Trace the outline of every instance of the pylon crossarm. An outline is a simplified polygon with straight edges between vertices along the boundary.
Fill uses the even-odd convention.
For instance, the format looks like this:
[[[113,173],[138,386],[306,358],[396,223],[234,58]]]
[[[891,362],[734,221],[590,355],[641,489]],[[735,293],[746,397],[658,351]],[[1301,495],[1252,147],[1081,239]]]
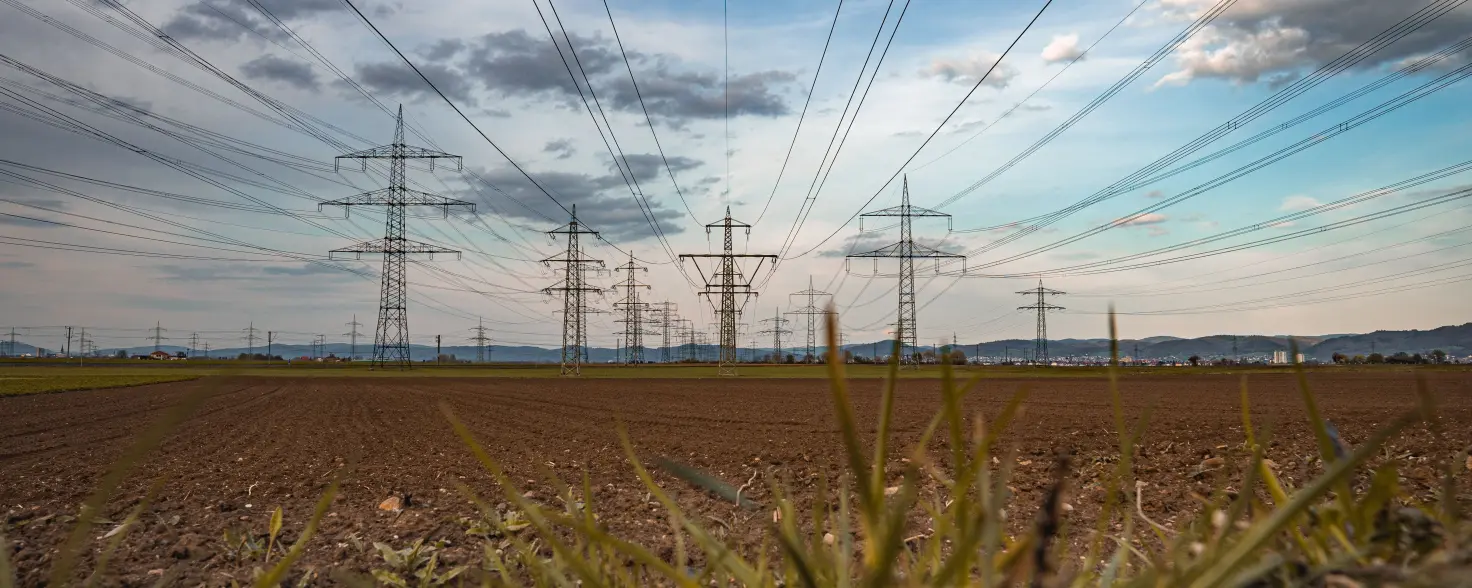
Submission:
[[[431,172],[434,168],[436,159],[452,159],[456,161],[456,171],[464,170],[462,157],[444,152],[425,148],[405,145],[382,145],[334,157],[335,172],[339,161],[346,159],[352,159],[361,160],[365,169],[367,160],[374,159],[391,159],[397,157],[411,159],[424,159],[431,161]]]
[[[330,250],[329,259],[337,260],[346,258],[341,256],[351,254],[354,259],[362,259],[362,255],[387,254],[428,255],[432,261],[434,254],[455,254],[457,259],[461,256],[459,251],[430,244],[407,240],[396,240],[379,239],[360,243],[353,246]]]
[[[355,206],[426,206],[442,208],[447,216],[450,207],[459,207],[474,212],[475,204],[468,201],[448,198],[406,188],[396,192],[391,188],[383,188],[339,199],[318,203],[319,211],[328,206],[350,207]]]

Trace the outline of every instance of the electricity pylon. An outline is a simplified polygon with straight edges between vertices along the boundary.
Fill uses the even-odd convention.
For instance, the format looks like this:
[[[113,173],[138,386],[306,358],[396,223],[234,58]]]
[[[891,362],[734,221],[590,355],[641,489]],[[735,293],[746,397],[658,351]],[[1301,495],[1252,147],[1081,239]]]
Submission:
[[[1044,288],[1040,279],[1037,288],[1016,292],[1018,294],[1037,297],[1037,302],[1032,305],[1019,307],[1018,310],[1037,310],[1036,342],[1035,340],[1034,364],[1046,365],[1050,362],[1047,344],[1046,312],[1050,310],[1063,310],[1063,307],[1047,303],[1045,297],[1049,295],[1062,295],[1067,293],[1061,291]]]
[[[438,159],[453,159],[457,170],[462,168],[461,158],[444,152],[406,145],[402,109],[400,105],[397,115],[393,143],[347,154],[334,159],[335,172],[342,159],[355,159],[360,161],[365,172],[369,160],[386,159],[390,162],[389,187],[319,204],[319,210],[325,206],[343,206],[346,212],[354,206],[385,207],[385,231],[383,239],[366,241],[349,247],[331,250],[328,257],[349,254],[360,260],[364,254],[381,254],[383,258],[379,312],[372,362],[374,366],[396,365],[402,369],[411,368],[407,319],[406,265],[409,255],[425,254],[432,260],[435,253],[460,255],[458,251],[430,244],[410,240],[405,237],[406,209],[412,206],[428,206],[441,208],[447,218],[450,207],[462,207],[474,212],[475,204],[466,201],[447,198],[406,188],[406,162],[410,159],[428,160],[432,172]]]
[[[479,321],[477,326],[470,329],[477,334],[469,339],[477,344],[477,363],[485,363],[485,351],[487,343],[490,339],[485,333],[486,329],[483,325],[483,319],[478,319]]]
[[[950,214],[911,205],[906,175],[903,185],[901,205],[863,214],[860,218],[860,231],[864,217],[899,217],[900,238],[898,242],[876,250],[846,256],[846,260],[856,258],[874,258],[875,269],[874,276],[878,275],[878,258],[894,258],[899,260],[898,309],[896,327],[896,337],[900,344],[901,363],[916,367],[912,357],[918,347],[914,259],[935,259],[938,272],[940,259],[960,259],[962,263],[962,273],[965,273],[965,256],[946,252],[916,243],[912,236],[912,218],[945,217],[950,231]]]
[[[773,337],[773,346],[774,350],[773,359],[773,363],[782,363],[783,350],[782,343],[782,335],[793,333],[790,329],[784,328],[786,324],[791,321],[781,316],[780,309],[777,309],[773,318],[760,320],[763,323],[771,323],[770,327],[759,332],[759,334],[771,334]]]
[[[649,304],[640,301],[638,292],[641,288],[647,290],[652,289],[649,285],[638,282],[636,274],[640,271],[647,272],[647,268],[636,264],[632,250],[629,254],[629,261],[625,264],[617,267],[613,270],[627,272],[626,282],[613,285],[614,289],[622,288],[625,293],[625,298],[613,304],[613,308],[624,310],[624,318],[614,321],[625,324],[625,329],[621,332],[626,350],[624,354],[625,363],[630,365],[644,363],[643,337],[646,333],[644,315],[649,309]]]
[[[362,334],[357,330],[362,324],[356,320],[356,316],[354,313],[353,320],[345,325],[350,327],[350,331],[341,335],[350,337],[350,360],[357,360],[357,347],[356,345],[357,337]]]
[[[563,310],[562,352],[560,376],[578,376],[585,359],[584,348],[587,340],[586,327],[586,314],[591,311],[587,308],[585,297],[588,292],[601,293],[601,288],[586,285],[586,274],[589,268],[603,268],[603,261],[586,257],[580,245],[580,235],[591,235],[597,238],[598,232],[587,229],[577,220],[575,204],[571,210],[571,218],[568,224],[546,233],[552,236],[563,235],[567,241],[567,249],[562,255],[541,260],[550,267],[553,262],[563,264],[563,280],[543,290],[547,294],[558,292],[562,293],[564,305]]]
[[[806,297],[807,305],[786,313],[806,317],[806,353],[804,363],[815,363],[819,361],[816,351],[816,340],[818,328],[818,317],[827,315],[828,311],[818,305],[818,299],[826,296],[831,298],[832,294],[816,290],[813,286],[811,275],[809,289],[790,294],[789,297],[795,296]]]
[[[154,352],[161,351],[161,342],[169,339],[162,336],[162,333],[168,330],[161,328],[161,323],[157,322],[154,330],[154,334],[148,338],[154,342]]]
[[[246,333],[245,339],[248,341],[248,359],[254,359],[254,346],[259,337],[258,336],[259,329],[255,328],[252,321],[244,332]]]
[[[699,294],[706,297],[716,309],[720,320],[718,376],[737,376],[737,325],[740,311],[748,299],[758,294],[752,286],[754,276],[760,271],[762,263],[769,259],[775,264],[778,256],[767,254],[736,254],[733,249],[733,228],[743,228],[749,240],[751,225],[733,220],[728,205],[725,218],[705,226],[708,236],[713,228],[721,228],[723,232],[723,252],[719,254],[683,254],[679,256],[682,263],[687,259],[691,260],[702,277],[705,287]],[[756,267],[747,274],[737,263],[737,259],[757,259]],[[716,259],[716,264],[708,276],[700,268],[699,259]],[[712,295],[719,295],[719,305],[710,299]],[[739,306],[736,299],[738,294],[743,297]]]
[[[675,317],[674,312],[677,308],[676,303],[669,301],[650,303],[650,309],[654,316],[653,322],[660,326],[662,337],[661,362],[668,363],[672,361],[674,354],[671,348]]]

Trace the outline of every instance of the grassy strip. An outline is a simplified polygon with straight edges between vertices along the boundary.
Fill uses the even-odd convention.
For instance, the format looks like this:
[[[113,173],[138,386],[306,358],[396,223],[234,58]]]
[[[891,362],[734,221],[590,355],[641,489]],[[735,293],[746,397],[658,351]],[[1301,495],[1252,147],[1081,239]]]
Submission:
[[[198,379],[199,374],[164,374],[130,375],[97,374],[69,375],[24,376],[18,377],[4,376],[0,378],[0,397],[45,393],[136,386]]]

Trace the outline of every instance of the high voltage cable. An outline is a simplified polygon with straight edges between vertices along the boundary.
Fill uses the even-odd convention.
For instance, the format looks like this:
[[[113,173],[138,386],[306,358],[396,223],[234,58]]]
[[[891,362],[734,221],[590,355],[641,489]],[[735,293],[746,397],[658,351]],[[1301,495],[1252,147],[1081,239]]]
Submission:
[[[1416,88],[1408,91],[1320,132],[1303,139],[1158,203],[1151,205],[1123,218],[1088,229],[1080,233],[1028,251],[978,265],[975,269],[985,269],[1036,255],[1084,239],[1115,227],[1122,226],[1134,220],[1197,196],[1261,169],[1388,114],[1472,75],[1472,62]]]
[[[1346,236],[1344,238],[1307,249],[1299,250],[1280,257],[1274,261],[1306,254],[1353,240],[1362,241],[1370,236],[1424,221],[1431,218],[1445,214],[1450,211],[1437,211],[1429,215],[1413,218],[1393,225],[1385,226],[1369,232]],[[1280,270],[1251,275],[1240,278],[1232,278],[1199,284],[1159,288],[1163,285],[1178,283],[1208,276],[1215,276],[1227,272],[1258,265],[1258,261],[1225,269],[1168,280],[1148,285],[1148,292],[1165,291],[1233,281],[1281,272],[1286,270]],[[1107,294],[1071,293],[1072,297],[1126,297],[1143,294],[1144,290],[1131,292]],[[1387,249],[1425,240],[1459,231],[1459,229],[1416,238],[1385,247]],[[1452,210],[1460,210],[1472,207],[1472,202],[1457,207]],[[1297,269],[1326,262],[1319,262],[1287,269]]]
[[[967,188],[937,205],[937,209],[945,207],[989,182],[1038,151],[1112,98],[1198,33],[1234,4],[1238,0],[1219,0],[1183,31],[1092,100],[1059,125],[1002,165]]]
[[[691,210],[675,177],[658,137],[653,120],[646,106],[633,71],[632,66],[619,34],[607,0],[602,1],[621,56],[626,66],[634,90],[664,166],[682,204],[686,209],[689,215],[697,224],[701,224]],[[552,0],[548,0],[549,5],[558,21],[560,28],[562,24]],[[571,49],[570,38],[568,42]]]
[[[518,164],[503,150],[497,145],[470,119],[432,82],[396,47],[351,0],[342,0],[391,50],[414,71],[417,76],[427,85],[490,145],[524,177],[550,200],[571,217],[571,210],[565,206]],[[616,245],[609,243],[611,247],[621,251]]]
[[[1468,0],[1437,0],[1320,67],[1309,75],[1297,80],[1245,111],[1162,157],[1076,203],[1062,209],[1043,215],[1040,223],[1024,224],[1019,231],[973,251],[970,255],[988,251],[1042,229],[1086,207],[1141,187],[1149,183],[1140,181],[1274,110],[1383,49],[1390,44],[1415,32]],[[1420,70],[1445,57],[1449,53],[1438,52],[1401,69],[1366,88],[1365,93]],[[1292,126],[1348,102],[1352,97],[1342,101],[1332,101],[1319,110],[1284,124]],[[1285,128],[1259,133],[1258,141]],[[964,191],[947,200],[943,206],[968,193]],[[1173,172],[1156,177],[1161,179],[1180,172]],[[1200,164],[1184,166],[1183,171]],[[1203,158],[1202,163],[1215,158]],[[1221,154],[1233,151],[1230,147]]]
[[[808,92],[792,138],[772,190],[759,215],[751,225],[755,226],[760,223],[771,203],[779,186],[788,164],[801,130],[804,119],[810,105],[836,26],[843,4],[843,0],[839,0],[830,29],[827,34],[823,48]]]
[[[576,65],[583,76],[581,84],[542,12],[539,3],[533,0],[534,6],[554,48],[557,52],[589,116],[599,133],[609,154],[646,221],[669,258],[674,261],[676,256],[656,216],[653,205],[642,191],[635,172],[619,142],[596,93],[566,30],[558,21],[566,43]],[[680,272],[692,286],[696,285],[680,266]],[[582,89],[585,84],[589,90],[585,95]],[[593,103],[589,104],[588,97],[593,97]],[[609,131],[605,137],[604,126]],[[593,113],[596,105],[598,115]],[[603,122],[599,124],[600,115]]]
[[[877,29],[860,70],[849,93],[842,111],[828,142],[804,199],[800,204],[797,214],[779,250],[779,258],[785,255],[790,245],[795,239],[814,201],[813,191],[828,160],[833,147],[858,90],[878,42],[881,37],[895,1],[889,0],[886,10]]]
[[[831,234],[808,250],[794,256],[788,256],[784,259],[793,259],[803,257],[811,253],[820,247],[839,232],[861,212],[871,204],[876,197],[898,177],[909,164],[940,131],[959,110],[1017,44],[1020,40],[1031,28],[1051,4],[1053,0],[1047,0],[1044,4],[1006,49],[978,80],[957,105],[941,122],[937,127],[915,151],[907,158],[884,184],[859,207],[857,211]]]
[[[1049,86],[1064,73],[1086,57],[1098,44],[1102,42],[1118,28],[1122,25],[1150,0],[1142,0],[1102,35],[1070,61],[1050,78],[991,122],[985,125],[974,134],[937,157],[910,170],[915,173],[948,156],[977,138],[991,128],[1005,119]]]

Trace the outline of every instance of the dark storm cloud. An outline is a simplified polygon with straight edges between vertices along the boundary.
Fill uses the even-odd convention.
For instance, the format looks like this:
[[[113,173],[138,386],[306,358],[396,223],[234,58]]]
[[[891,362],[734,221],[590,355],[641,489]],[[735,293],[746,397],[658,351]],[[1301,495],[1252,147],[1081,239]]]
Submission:
[[[437,93],[411,69],[399,63],[386,62],[380,63],[359,64],[356,69],[356,80],[376,93],[392,97],[414,100],[438,99]],[[471,86],[463,74],[444,65],[431,63],[417,64],[418,69],[443,93],[458,104],[475,106],[478,102],[471,94]]]
[[[570,139],[563,138],[554,140],[547,142],[543,149],[544,153],[552,153],[556,155],[556,159],[569,159],[575,152],[573,144]]]
[[[1240,3],[1217,18],[1202,38],[1206,43],[1189,43],[1177,55],[1178,69],[1162,82],[1183,82],[1196,78],[1218,78],[1240,83],[1259,83],[1280,87],[1294,80],[1299,72],[1329,62],[1412,14],[1425,3],[1399,2],[1380,0],[1261,0],[1251,3]],[[1383,48],[1355,66],[1363,70],[1410,60],[1460,40],[1472,26],[1472,11],[1452,10],[1397,42]],[[1197,0],[1196,4],[1185,3],[1182,9],[1190,11],[1202,8],[1207,0]],[[1453,61],[1464,62],[1454,58],[1440,62],[1444,66]]]
[[[578,218],[594,230],[600,231],[604,238],[614,241],[630,241],[654,236],[654,232],[620,174],[614,172],[604,175],[551,171],[531,172],[537,182],[568,208],[576,206]],[[559,223],[566,222],[567,214],[513,168],[499,168],[492,170],[478,170],[479,175],[514,198]],[[646,187],[646,195],[652,208],[653,214],[665,236],[684,232],[682,213],[667,207],[660,198],[652,194],[655,190]],[[506,215],[544,223],[546,219],[517,204],[501,208]],[[663,173],[662,162],[659,168],[649,168],[659,175]],[[639,158],[650,157],[639,153]],[[631,162],[637,155],[630,155]]]
[[[241,73],[248,79],[260,81],[277,81],[304,90],[316,90],[320,86],[316,73],[309,64],[282,58],[273,55],[267,54],[247,62],[240,67]]]
[[[637,180],[644,182],[657,179],[665,176],[665,161],[659,154],[630,154],[624,158],[628,168]],[[696,168],[703,164],[702,161],[680,156],[674,156],[667,159],[670,171],[677,173]]]
[[[466,45],[462,40],[456,39],[445,39],[439,41],[432,45],[420,50],[419,53],[429,60],[435,62],[441,62],[450,59],[465,49]]]
[[[521,29],[511,31],[487,34],[471,41],[463,69],[488,89],[503,96],[554,98],[571,107],[581,107],[578,88],[567,74],[569,64],[581,79],[584,71],[605,107],[643,114],[639,99],[641,94],[651,116],[677,125],[692,119],[710,119],[730,116],[780,116],[791,112],[785,99],[779,93],[779,88],[796,80],[794,73],[772,70],[730,76],[728,105],[723,78],[717,72],[683,69],[677,57],[667,54],[628,53],[638,79],[638,92],[629,78],[616,44],[600,35],[589,37],[571,34],[577,60],[560,37],[556,44]]]
[[[179,40],[200,40],[233,41],[258,34],[273,40],[282,41],[289,39],[289,35],[278,27],[253,6],[243,0],[201,0],[185,7],[162,27],[163,32]],[[339,0],[258,0],[259,4],[277,18],[287,22],[305,19],[324,13],[344,10]]]

